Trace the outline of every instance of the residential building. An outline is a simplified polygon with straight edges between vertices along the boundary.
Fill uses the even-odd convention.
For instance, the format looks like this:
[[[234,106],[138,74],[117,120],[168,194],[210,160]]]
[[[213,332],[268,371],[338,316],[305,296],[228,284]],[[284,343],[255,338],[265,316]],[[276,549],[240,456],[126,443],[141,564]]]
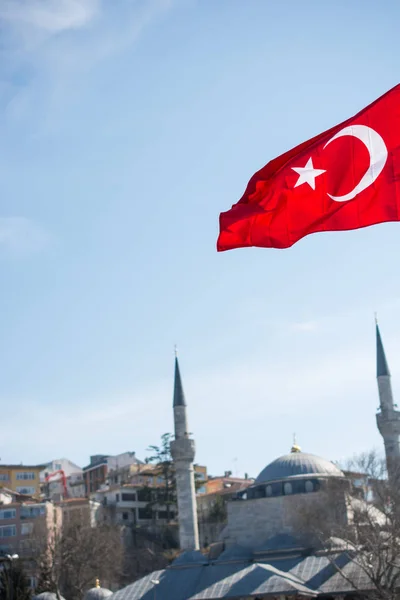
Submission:
[[[211,494],[219,492],[226,490],[233,490],[238,491],[247,487],[252,484],[254,480],[250,478],[244,478],[232,477],[228,470],[223,476],[209,477],[205,485],[207,494]]]
[[[107,464],[108,455],[91,455],[89,465],[83,468],[83,472],[85,487],[85,495],[88,496],[96,491],[105,485],[108,473],[108,462]]]
[[[134,451],[129,451],[113,456],[109,456],[107,459],[108,468],[110,472],[116,470],[133,465],[144,465],[145,463],[137,458]]]
[[[40,492],[40,473],[43,469],[45,465],[22,465],[4,464],[0,463],[0,487],[5,487],[13,491],[30,496],[39,496]]]
[[[370,475],[360,472],[348,471],[343,471],[346,477],[351,480],[354,491],[358,493],[359,497],[369,502],[374,502],[374,497],[376,500],[376,496],[377,486],[383,481],[370,476]]]
[[[39,547],[48,547],[55,532],[60,530],[62,522],[62,512],[60,508],[49,502],[12,502],[0,507],[0,556],[6,554],[18,554],[25,564],[25,570],[31,582],[31,586],[35,588],[35,579],[36,573],[31,560],[38,551]]]
[[[85,484],[83,476],[83,469],[68,459],[63,458],[50,461],[40,473],[41,490],[44,497],[56,502],[66,498],[80,498],[85,497]]]
[[[4,487],[0,487],[0,506],[10,504],[14,502],[16,502],[21,498],[27,500],[26,496],[22,496],[16,492],[15,492]]]
[[[85,492],[87,496],[95,492],[105,485],[111,484],[110,477],[112,482],[119,483],[129,479],[131,475],[135,475],[140,468],[144,463],[137,458],[134,452],[125,452],[115,456],[105,455],[95,455],[90,457],[90,464],[83,469],[84,480],[85,484]]]
[[[225,503],[235,497],[237,493],[243,491],[255,482],[253,479],[248,479],[236,478],[229,476],[224,476],[222,477],[214,477],[209,479],[206,484],[206,493],[197,495],[197,508],[199,521],[201,522],[208,519],[211,513],[213,508],[221,497]]]
[[[194,473],[196,489],[196,494],[199,495],[207,493],[206,483],[208,479],[207,467],[205,466],[194,464]],[[204,483],[202,486],[202,481]]]
[[[168,518],[167,507],[162,505],[157,505],[149,506],[152,499],[151,489],[140,484],[126,484],[122,485],[117,485],[102,489],[93,494],[92,499],[100,503],[103,508],[103,520],[109,523],[127,525],[146,526],[150,526],[155,523],[167,523]],[[169,519],[174,519],[176,515],[176,507],[171,506],[169,512]]]
[[[101,503],[95,499],[83,498],[69,498],[61,501],[58,505],[62,511],[62,519],[63,527],[67,526],[73,522],[77,522],[85,524],[90,524],[90,526],[95,527],[99,522],[103,520],[102,517],[103,512]]]

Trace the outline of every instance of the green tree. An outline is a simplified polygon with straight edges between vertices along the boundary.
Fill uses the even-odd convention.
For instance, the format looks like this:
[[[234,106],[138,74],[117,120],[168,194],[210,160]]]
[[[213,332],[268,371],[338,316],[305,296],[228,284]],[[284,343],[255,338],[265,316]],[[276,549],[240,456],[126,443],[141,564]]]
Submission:
[[[151,490],[151,497],[148,504],[149,508],[153,509],[155,505],[161,505],[166,507],[167,517],[168,524],[172,518],[172,513],[171,506],[177,510],[176,477],[174,464],[170,450],[170,443],[174,436],[170,433],[166,433],[161,436],[161,441],[160,445],[151,445],[147,450],[153,454],[146,458],[146,462],[156,466],[157,476],[162,478],[162,484],[159,484]],[[195,471],[195,486],[196,490],[206,483],[201,479],[201,475]],[[147,489],[150,494],[150,489],[146,486],[142,489]]]
[[[29,600],[31,597],[31,590],[21,561],[17,560],[7,561],[0,563],[0,567],[2,570],[0,572],[0,600]]]
[[[212,522],[217,522],[222,523],[226,521],[227,517],[227,510],[226,503],[221,495],[217,495],[213,504],[209,512],[208,519]]]
[[[152,508],[156,504],[162,505],[166,507],[167,518],[167,522],[171,522],[171,506],[176,506],[176,481],[174,465],[170,450],[170,444],[173,436],[169,433],[164,433],[161,438],[161,442],[160,446],[152,445],[147,450],[152,453],[145,461],[156,466],[157,475],[162,478],[163,483],[154,488],[149,504]]]

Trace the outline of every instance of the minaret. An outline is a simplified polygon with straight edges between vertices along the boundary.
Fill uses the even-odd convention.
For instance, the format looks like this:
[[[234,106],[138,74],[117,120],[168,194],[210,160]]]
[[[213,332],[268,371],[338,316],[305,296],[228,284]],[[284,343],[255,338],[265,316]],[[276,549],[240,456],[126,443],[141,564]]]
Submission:
[[[392,392],[390,372],[388,366],[377,321],[376,322],[377,365],[377,378],[380,402],[380,407],[377,416],[377,425],[384,441],[386,459],[389,477],[394,475],[398,476],[397,471],[400,465],[400,412],[395,409]]]
[[[178,359],[176,355],[175,360],[175,374],[173,404],[174,416],[175,440],[171,442],[171,454],[174,462],[176,477],[179,525],[180,546],[181,550],[199,550],[199,540],[193,464],[195,453],[195,444],[193,440],[189,438],[186,408],[186,403],[181,380]]]

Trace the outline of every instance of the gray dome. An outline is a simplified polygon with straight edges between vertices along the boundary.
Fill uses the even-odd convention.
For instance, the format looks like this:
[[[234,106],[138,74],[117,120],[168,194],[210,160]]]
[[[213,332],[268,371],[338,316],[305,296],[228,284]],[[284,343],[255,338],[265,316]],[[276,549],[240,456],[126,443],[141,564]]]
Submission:
[[[257,484],[297,477],[297,478],[307,476],[307,475],[328,477],[344,477],[343,472],[335,465],[331,462],[315,455],[301,452],[293,452],[278,458],[265,467],[258,476],[255,482]]]
[[[33,599],[34,600],[58,600],[57,596],[55,593],[51,592],[43,592],[39,594],[34,596]],[[61,595],[61,600],[65,600]]]
[[[84,597],[84,600],[104,600],[113,594],[113,592],[105,588],[99,587],[94,587],[87,591]]]

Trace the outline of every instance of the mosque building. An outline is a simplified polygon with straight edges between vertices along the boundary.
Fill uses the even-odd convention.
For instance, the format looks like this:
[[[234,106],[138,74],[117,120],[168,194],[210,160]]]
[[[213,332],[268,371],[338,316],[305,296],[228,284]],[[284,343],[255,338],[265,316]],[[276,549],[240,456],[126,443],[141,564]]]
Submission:
[[[199,551],[193,467],[195,445],[189,434],[187,410],[178,361],[176,357],[173,407],[175,428],[175,440],[171,445],[171,452],[176,465],[181,554],[167,569],[154,572],[114,594],[112,600],[190,600],[282,598],[288,596],[313,598],[338,596],[345,600],[355,597],[352,582],[356,577],[358,584],[357,589],[368,591],[368,579],[345,550],[346,542],[332,537],[331,549],[321,548],[305,529],[305,521],[299,517],[306,511],[316,519],[323,513],[323,519],[349,520],[351,510],[350,481],[337,465],[325,459],[302,451],[295,443],[289,454],[279,457],[264,468],[250,487],[228,504],[228,518],[219,543],[212,546],[207,556]],[[389,478],[400,456],[400,413],[394,404],[389,370],[378,325],[376,323],[377,376],[380,405],[377,416],[377,425],[384,442]],[[335,489],[335,502],[328,501]],[[328,514],[331,506],[334,514]]]
[[[213,545],[207,555],[199,551],[193,464],[195,455],[195,444],[189,433],[187,409],[178,362],[176,357],[173,406],[175,430],[175,439],[170,446],[176,469],[181,554],[167,569],[156,571],[115,593],[110,600],[199,600],[234,599],[238,600],[271,598],[283,600],[287,596],[330,599],[334,596],[347,600],[354,598],[355,589],[352,582],[357,579],[357,595],[371,590],[369,579],[347,552],[348,546],[344,539],[332,538],[331,547],[318,545],[302,516],[309,514],[314,519],[348,521],[351,517],[351,483],[338,466],[326,459],[302,451],[295,443],[289,454],[279,457],[264,468],[251,486],[228,503],[227,524],[218,543]],[[400,414],[393,401],[390,374],[378,325],[376,323],[377,375],[380,404],[377,416],[377,424],[384,442],[389,478],[400,456]]]

